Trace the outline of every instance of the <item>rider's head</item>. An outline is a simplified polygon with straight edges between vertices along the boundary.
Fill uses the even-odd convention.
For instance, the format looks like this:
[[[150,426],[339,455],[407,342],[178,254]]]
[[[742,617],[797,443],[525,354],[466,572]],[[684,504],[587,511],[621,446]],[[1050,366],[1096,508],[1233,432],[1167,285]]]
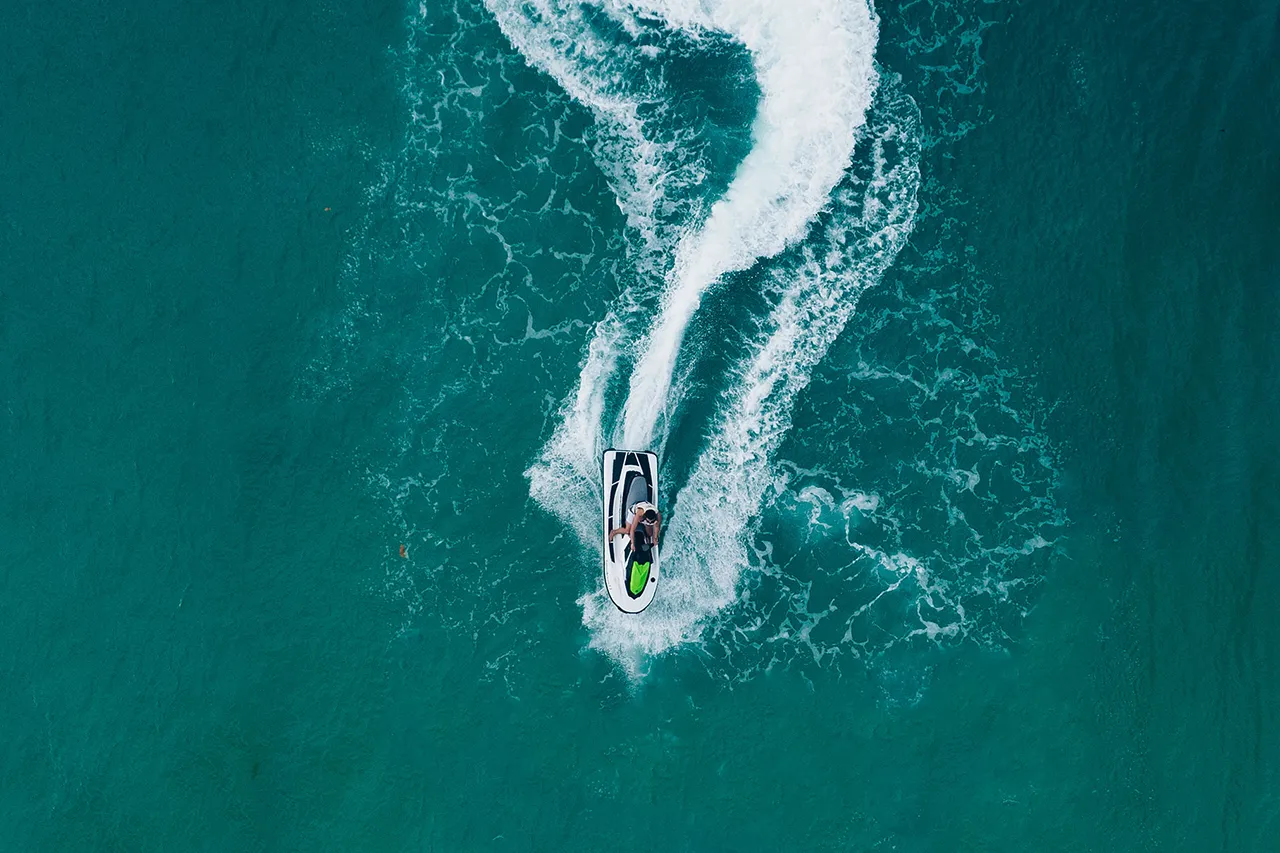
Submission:
[[[642,517],[644,521],[652,523],[657,521],[658,517],[657,512],[653,508],[645,511]]]

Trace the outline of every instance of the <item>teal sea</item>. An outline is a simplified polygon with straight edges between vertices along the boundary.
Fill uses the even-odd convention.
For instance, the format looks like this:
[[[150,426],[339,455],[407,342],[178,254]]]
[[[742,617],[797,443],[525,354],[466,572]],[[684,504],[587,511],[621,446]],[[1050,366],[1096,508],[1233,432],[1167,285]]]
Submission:
[[[0,850],[29,851],[1271,851],[1280,837],[1280,148],[1280,1],[1059,3],[1023,0],[328,0],[158,4],[7,1],[0,21]],[[661,456],[662,582],[650,610],[628,617],[602,591],[599,456],[607,446],[651,447]]]

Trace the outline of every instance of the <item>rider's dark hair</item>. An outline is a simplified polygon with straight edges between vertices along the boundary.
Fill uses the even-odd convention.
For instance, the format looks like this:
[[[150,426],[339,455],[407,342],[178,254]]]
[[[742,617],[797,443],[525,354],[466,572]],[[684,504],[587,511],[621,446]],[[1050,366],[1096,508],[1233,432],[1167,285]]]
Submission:
[[[645,521],[657,521],[657,512],[651,509],[650,510],[646,510],[643,517]]]

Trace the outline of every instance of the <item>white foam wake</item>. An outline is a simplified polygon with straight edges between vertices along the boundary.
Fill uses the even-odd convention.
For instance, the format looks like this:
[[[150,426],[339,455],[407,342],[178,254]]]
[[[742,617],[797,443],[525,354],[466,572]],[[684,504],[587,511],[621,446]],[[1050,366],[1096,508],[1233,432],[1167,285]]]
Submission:
[[[776,3],[759,0],[635,0],[635,5],[677,27],[692,30],[717,30],[728,34],[750,51],[762,97],[753,129],[754,144],[722,198],[714,204],[704,224],[680,240],[669,277],[659,322],[643,343],[643,353],[633,372],[623,420],[622,447],[651,448],[661,413],[675,405],[669,394],[675,363],[684,333],[707,288],[727,273],[747,269],[760,259],[772,257],[802,239],[850,163],[856,138],[875,90],[874,52],[878,25],[868,5],[860,0],[790,0]]]
[[[593,631],[592,643],[633,669],[643,657],[695,638],[708,619],[734,600],[739,575],[747,564],[743,531],[758,509],[769,457],[788,429],[791,404],[852,310],[858,292],[875,283],[904,240],[915,210],[916,156],[902,143],[893,167],[880,162],[875,182],[850,183],[832,197],[850,165],[860,133],[881,152],[886,138],[916,133],[910,120],[865,134],[864,123],[880,79],[873,61],[878,21],[863,0],[708,0],[599,0],[593,5],[560,0],[485,0],[504,32],[530,63],[552,75],[570,95],[593,111],[603,138],[596,152],[630,222],[649,249],[669,247],[659,322],[643,340],[623,411],[620,445],[651,448],[660,417],[679,403],[671,380],[684,333],[706,291],[726,274],[749,268],[799,245],[821,215],[827,220],[815,250],[800,252],[772,270],[775,308],[725,398],[715,434],[680,495],[664,549],[667,566],[659,598],[644,616],[623,621],[601,591],[583,596],[584,622]],[[660,80],[644,78],[642,63],[627,58],[628,45],[600,36],[598,16],[604,14],[628,32],[655,19],[696,38],[709,31],[727,33],[750,53],[761,95],[753,128],[753,144],[724,193],[700,222],[670,221],[669,195],[700,180],[684,156],[679,130],[662,126],[664,93]],[[589,548],[599,541],[599,460],[606,438],[606,398],[609,384],[634,331],[628,320],[645,295],[629,291],[596,327],[574,393],[562,408],[562,420],[529,475],[534,499],[566,520]]]
[[[711,617],[737,600],[739,577],[748,564],[746,537],[748,522],[757,515],[766,486],[772,482],[771,457],[790,428],[793,402],[854,311],[860,294],[877,283],[909,237],[917,208],[920,150],[918,108],[895,82],[879,99],[878,119],[867,135],[874,163],[868,180],[852,179],[835,192],[830,219],[799,254],[798,264],[782,264],[772,274],[778,302],[732,387],[724,395],[718,426],[685,486],[679,492],[663,552],[667,562],[660,594],[642,620],[618,614],[602,594],[584,595],[583,602],[594,645],[629,666],[673,646],[696,640]]]

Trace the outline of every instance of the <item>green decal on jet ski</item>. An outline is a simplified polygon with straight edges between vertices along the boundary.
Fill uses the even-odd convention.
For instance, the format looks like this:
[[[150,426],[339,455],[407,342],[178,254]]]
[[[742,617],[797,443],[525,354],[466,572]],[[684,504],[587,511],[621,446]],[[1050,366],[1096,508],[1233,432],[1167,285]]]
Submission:
[[[647,561],[642,563],[636,562],[632,564],[632,569],[629,580],[629,590],[632,596],[638,596],[644,589],[649,577],[651,566],[651,562]]]

